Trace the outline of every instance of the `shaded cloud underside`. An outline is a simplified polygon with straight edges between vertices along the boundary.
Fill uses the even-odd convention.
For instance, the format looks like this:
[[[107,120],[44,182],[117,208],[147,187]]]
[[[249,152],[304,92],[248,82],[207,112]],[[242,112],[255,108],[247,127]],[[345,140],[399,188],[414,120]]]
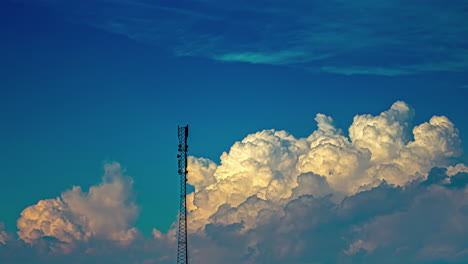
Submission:
[[[448,1],[404,1],[400,0],[380,1],[363,0],[355,1],[332,0],[328,1],[265,1],[261,0],[247,1],[202,0],[186,1],[155,1],[135,0],[66,2],[41,0],[46,4],[73,20],[129,37],[137,41],[153,44],[166,49],[178,56],[191,56],[208,58],[220,61],[294,66],[310,70],[349,75],[359,74],[392,76],[431,72],[455,71],[464,73],[468,68],[468,25],[465,19],[468,15],[468,3],[462,0]]]
[[[190,243],[190,255],[193,263],[394,263],[426,263],[431,261],[464,263],[468,261],[468,167],[463,164],[453,164],[451,158],[462,154],[458,131],[446,117],[434,116],[428,122],[412,127],[413,110],[405,103],[399,101],[377,116],[357,115],[349,129],[349,138],[344,136],[341,130],[334,127],[332,118],[321,114],[316,115],[317,129],[309,137],[297,139],[285,131],[266,130],[250,135],[233,145],[229,152],[223,153],[220,164],[201,158],[189,157],[189,183],[195,186],[195,192],[188,196]],[[139,211],[134,201],[131,181],[117,163],[106,165],[102,184],[91,187],[87,193],[76,187],[63,193],[60,198],[43,200],[24,210],[18,222],[18,241],[0,225],[0,261],[8,263],[98,263],[171,263],[175,261],[175,227],[164,233],[154,229],[152,238],[141,235],[133,225]]]
[[[191,262],[196,263],[328,263],[394,263],[398,262],[411,263],[466,263],[468,256],[466,251],[468,226],[467,173],[459,173],[449,178],[442,169],[433,169],[430,174],[434,178],[424,181],[417,181],[403,188],[392,186],[384,183],[370,190],[350,196],[337,205],[327,197],[319,198],[306,195],[288,203],[281,215],[273,214],[263,226],[242,233],[243,224],[208,224],[204,235],[193,234],[189,237]],[[32,247],[21,240],[11,240],[5,245],[0,243],[0,259],[6,263],[118,263],[173,263],[175,259],[175,242],[161,235],[151,238],[141,238],[124,247],[104,240],[92,239],[86,242],[78,241],[73,251],[66,254],[55,252],[63,246],[61,242],[53,238],[45,237],[38,239]]]

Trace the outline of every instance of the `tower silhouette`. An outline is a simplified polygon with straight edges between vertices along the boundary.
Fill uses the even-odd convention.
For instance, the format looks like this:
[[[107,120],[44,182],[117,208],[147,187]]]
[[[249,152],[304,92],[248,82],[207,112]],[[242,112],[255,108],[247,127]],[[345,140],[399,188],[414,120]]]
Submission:
[[[187,221],[186,198],[186,193],[187,171],[187,153],[188,147],[187,143],[188,135],[188,125],[186,126],[178,126],[178,134],[179,144],[178,148],[179,154],[177,155],[178,159],[178,173],[180,177],[180,196],[179,219],[178,239],[177,260],[177,264],[188,264],[188,254],[187,231]]]

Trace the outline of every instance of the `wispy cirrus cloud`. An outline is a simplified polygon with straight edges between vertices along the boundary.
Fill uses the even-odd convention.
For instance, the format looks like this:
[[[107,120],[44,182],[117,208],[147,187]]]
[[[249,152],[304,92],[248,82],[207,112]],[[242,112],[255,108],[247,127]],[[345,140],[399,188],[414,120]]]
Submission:
[[[231,62],[248,62],[254,64],[287,64],[293,62],[298,62],[302,60],[306,54],[300,52],[288,51],[282,51],[284,52],[272,53],[262,53],[258,52],[258,53],[253,52],[237,53],[229,53],[218,56],[212,58],[220,61]]]
[[[320,71],[349,75],[360,74],[394,76],[429,72],[466,71],[468,67],[468,42],[468,25],[465,21],[468,14],[468,4],[464,1],[404,1],[400,0],[382,1],[361,0],[352,2],[339,0],[325,1],[235,1],[215,1],[211,0],[173,1],[120,0],[116,1],[85,1],[78,4],[67,1],[42,1],[72,19],[143,42],[162,47],[177,56],[191,56],[209,58],[214,60],[300,67]]]
[[[416,72],[402,69],[395,68],[373,67],[344,67],[342,68],[334,66],[325,66],[320,69],[325,72],[340,74],[345,75],[370,75],[391,76],[395,76],[408,75]]]

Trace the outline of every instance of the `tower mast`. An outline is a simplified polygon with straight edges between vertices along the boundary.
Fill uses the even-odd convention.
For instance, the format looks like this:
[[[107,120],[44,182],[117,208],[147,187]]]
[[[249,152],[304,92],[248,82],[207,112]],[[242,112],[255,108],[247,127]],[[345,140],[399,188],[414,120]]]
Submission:
[[[187,264],[188,260],[187,229],[187,224],[186,193],[187,171],[187,153],[188,147],[187,143],[188,133],[188,125],[184,126],[178,126],[178,132],[179,146],[178,148],[179,154],[177,155],[178,159],[178,173],[180,177],[180,199],[179,218],[178,241],[177,260],[177,264]]]

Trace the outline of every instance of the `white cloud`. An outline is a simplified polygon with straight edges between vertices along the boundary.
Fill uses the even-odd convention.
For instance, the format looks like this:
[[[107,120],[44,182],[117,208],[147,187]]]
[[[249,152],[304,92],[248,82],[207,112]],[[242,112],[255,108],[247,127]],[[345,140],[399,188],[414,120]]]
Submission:
[[[213,175],[217,167],[215,163],[208,159],[200,158],[188,157],[188,165],[191,169],[190,173],[190,177],[188,179],[188,183],[194,186],[195,188],[200,189],[204,188],[209,185],[215,182],[215,179]]]
[[[366,191],[351,195],[337,203],[328,196],[320,198],[304,195],[290,201],[281,208],[276,210],[270,206],[260,210],[262,224],[247,231],[243,228],[243,223],[225,223],[219,221],[206,225],[204,234],[199,234],[193,238],[197,261],[205,263],[215,263],[226,256],[227,263],[389,263],[425,263],[433,261],[465,263],[468,259],[465,249],[468,242],[467,238],[468,228],[466,224],[468,203],[466,197],[468,182],[468,174],[452,176],[464,181],[463,184],[455,183],[446,183],[447,176],[444,169],[432,169],[426,181],[418,180],[410,183],[404,187],[393,186],[385,183]],[[244,204],[235,208],[222,206],[216,217],[231,216],[243,210]],[[252,205],[260,203],[258,198],[249,198],[245,204]],[[256,209],[251,207],[249,213]]]
[[[265,130],[248,136],[243,140],[234,144],[229,153],[224,153],[221,157],[221,164],[208,176],[214,178],[214,182],[204,188],[199,188],[188,197],[188,208],[192,210],[191,215],[191,228],[199,228],[208,223],[209,217],[213,215],[221,205],[226,204],[236,207],[246,201],[248,197],[255,195],[263,199],[278,201],[283,198],[291,196],[293,187],[297,184],[297,176],[296,161],[300,155],[306,152],[308,147],[305,139],[298,140],[284,131]],[[189,163],[189,180],[193,171],[197,172],[201,170],[199,163]]]
[[[349,129],[349,138],[334,125],[331,117],[320,114],[316,115],[317,129],[305,138],[296,138],[285,131],[265,130],[247,136],[222,154],[219,165],[209,159],[190,157],[188,161],[189,182],[196,190],[187,197],[190,252],[191,262],[212,263],[354,263],[416,263],[436,260],[467,263],[468,227],[468,168],[463,164],[452,165],[450,158],[462,154],[458,129],[444,116],[434,116],[429,121],[412,128],[413,109],[399,100],[388,110],[376,115],[357,115]],[[138,212],[131,190],[132,180],[124,175],[118,163],[106,165],[102,184],[91,187],[87,193],[76,187],[63,193],[61,197],[41,201],[25,209],[18,221],[19,237],[31,245],[39,256],[51,250],[84,256],[82,263],[94,263],[98,260],[108,259],[115,263],[174,263],[177,245],[176,222],[166,234],[154,228],[151,238],[144,238],[133,225]],[[8,243],[0,225],[0,259],[13,255],[3,244]],[[70,249],[67,245],[76,242],[77,246]]]
[[[191,158],[189,162],[189,181],[197,188],[188,198],[192,231],[203,231],[206,224],[213,223],[224,224],[243,223],[244,230],[254,228],[260,223],[258,218],[261,211],[284,208],[286,204],[302,195],[311,195],[317,198],[331,194],[335,202],[348,195],[352,195],[379,185],[383,181],[400,186],[420,177],[426,177],[430,169],[435,166],[447,167],[451,164],[448,158],[461,155],[461,144],[458,131],[448,118],[441,116],[433,116],[430,121],[411,128],[414,112],[405,102],[397,101],[387,110],[378,115],[356,115],[349,129],[349,138],[343,135],[342,131],[334,127],[332,118],[319,113],[315,118],[318,129],[308,137],[298,139],[284,131],[266,130],[250,135],[233,145],[228,153],[222,153],[220,166],[206,159]]]
[[[457,174],[461,172],[468,173],[468,167],[464,164],[460,163],[455,166],[449,166],[447,169],[447,175],[452,176]]]
[[[53,237],[61,241],[70,243],[76,241],[87,240],[91,238],[101,238],[124,242],[133,240],[140,233],[132,226],[136,219],[140,210],[133,200],[132,188],[132,179],[126,176],[118,163],[111,163],[104,166],[105,170],[102,183],[91,187],[88,192],[83,192],[81,188],[76,186],[54,199],[41,200],[37,204],[24,209],[17,222],[19,238],[27,242],[31,243],[45,236]]]

